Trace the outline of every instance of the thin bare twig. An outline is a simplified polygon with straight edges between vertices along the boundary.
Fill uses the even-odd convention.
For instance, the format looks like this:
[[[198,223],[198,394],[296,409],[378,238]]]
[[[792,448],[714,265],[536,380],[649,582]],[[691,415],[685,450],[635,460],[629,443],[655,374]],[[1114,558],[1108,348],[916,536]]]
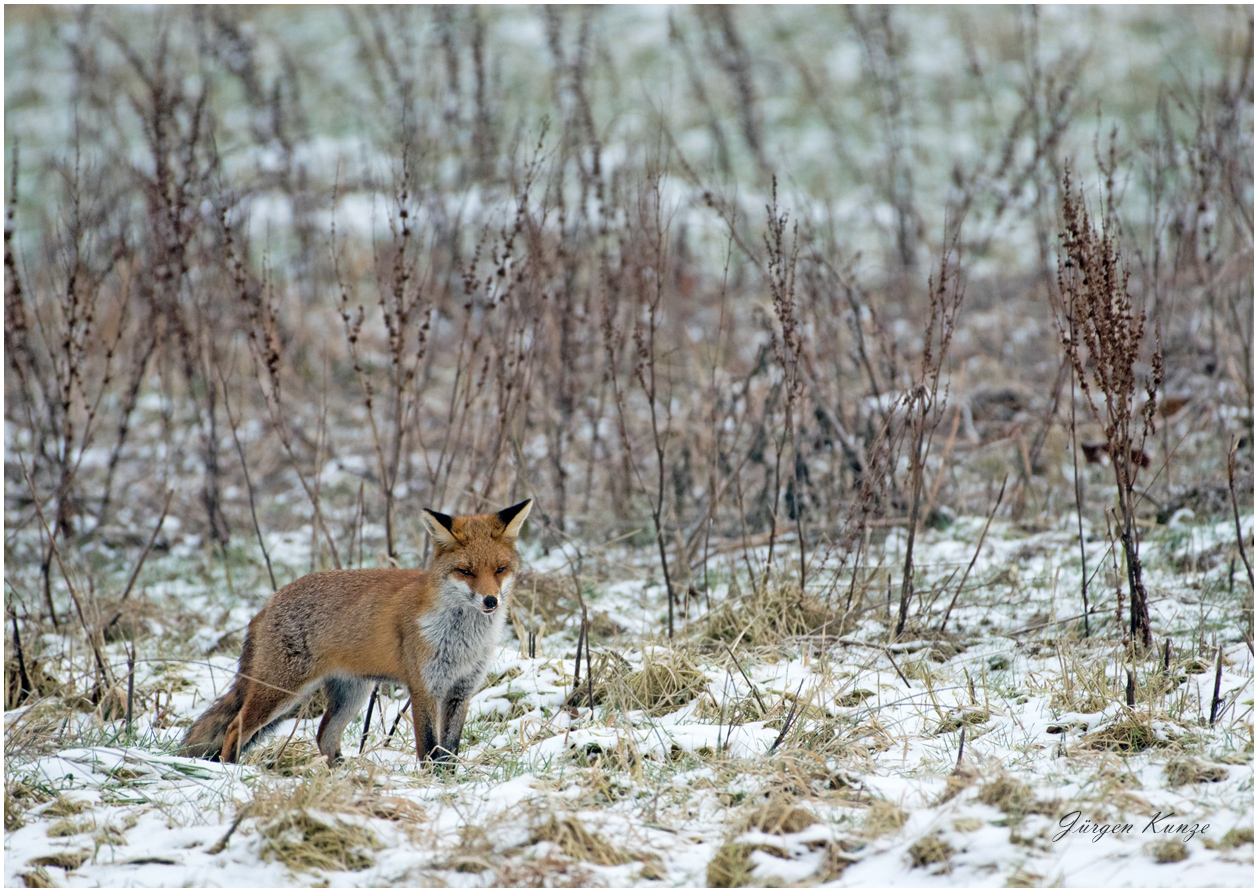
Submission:
[[[769,753],[773,753],[785,738],[789,732],[797,716],[799,705],[799,696],[804,684],[806,680],[802,680],[794,697],[792,705],[784,721],[779,734],[769,749]]]
[[[987,518],[973,556],[964,573],[956,591],[947,609],[939,627],[940,632],[944,632],[950,615],[976,562],[986,538],[987,533],[992,520],[1002,501],[1008,479],[1008,473],[1004,478],[997,498]]]
[[[1254,587],[1253,569],[1247,553],[1242,533],[1236,491],[1236,455],[1238,447],[1238,442],[1235,438],[1229,450],[1227,465],[1228,469],[1229,491],[1234,516],[1237,541],[1242,560],[1246,568],[1249,580],[1253,591]]]
[[[747,675],[738,659],[730,648],[729,645],[723,642],[724,646],[740,673],[748,684],[755,699],[763,715],[768,712],[755,685],[751,681]]]
[[[168,489],[161,514],[155,527],[131,574],[120,598],[120,602],[126,601],[130,594],[141,570],[160,532],[166,518],[174,493],[174,489]],[[117,616],[109,623],[110,627],[117,621]]]
[[[1217,647],[1217,656],[1213,695],[1212,698],[1210,711],[1209,726],[1214,726],[1218,716],[1217,712],[1222,702],[1220,696],[1220,691],[1222,676],[1222,666],[1223,646]]]

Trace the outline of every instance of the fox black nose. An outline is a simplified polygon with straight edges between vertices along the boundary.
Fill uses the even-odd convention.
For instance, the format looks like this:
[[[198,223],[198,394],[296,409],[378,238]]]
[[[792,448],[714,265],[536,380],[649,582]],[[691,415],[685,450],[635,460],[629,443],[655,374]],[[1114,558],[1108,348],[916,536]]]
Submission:
[[[486,595],[483,600],[483,604],[485,612],[492,612],[498,607],[499,600],[495,595]]]

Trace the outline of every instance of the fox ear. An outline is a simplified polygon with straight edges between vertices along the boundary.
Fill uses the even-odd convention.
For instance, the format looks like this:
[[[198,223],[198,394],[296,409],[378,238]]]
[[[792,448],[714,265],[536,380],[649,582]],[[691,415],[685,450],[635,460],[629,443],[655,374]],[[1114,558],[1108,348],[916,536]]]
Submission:
[[[422,509],[420,519],[436,546],[450,548],[457,547],[459,543],[453,532],[453,519],[448,515],[428,509]]]
[[[530,512],[533,500],[527,499],[523,502],[497,512],[497,517],[506,526],[501,538],[515,541],[523,524]]]

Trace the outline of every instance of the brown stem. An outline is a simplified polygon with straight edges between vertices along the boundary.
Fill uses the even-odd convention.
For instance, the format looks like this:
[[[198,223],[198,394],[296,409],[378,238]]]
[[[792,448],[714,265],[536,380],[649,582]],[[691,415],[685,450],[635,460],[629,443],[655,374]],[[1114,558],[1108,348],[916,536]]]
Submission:
[[[1235,439],[1228,453],[1228,467],[1229,489],[1235,523],[1236,537],[1240,554],[1247,571],[1248,576],[1253,592],[1254,586],[1253,569],[1247,554],[1241,529],[1238,505],[1236,494],[1236,454],[1239,442]]]
[[[160,532],[166,518],[175,490],[168,490],[165,499],[162,512],[152,533],[131,574],[120,598],[120,602],[126,601],[145,562]]]
[[[1209,726],[1214,726],[1217,719],[1217,712],[1222,702],[1219,694],[1221,685],[1222,673],[1222,660],[1223,648],[1221,646],[1217,648],[1217,654],[1216,669],[1213,694],[1210,711]]]
[[[244,450],[238,435],[238,423],[232,413],[228,396],[228,387],[220,365],[215,364],[223,387],[224,408],[235,447],[241,463],[247,494],[253,528],[264,558],[272,590],[279,589],[257,515],[255,493]]]
[[[15,708],[19,706],[26,695],[34,693],[26,667],[17,619],[16,611],[10,607],[9,611],[13,626],[15,650],[19,673],[19,690],[17,700],[12,706]]]

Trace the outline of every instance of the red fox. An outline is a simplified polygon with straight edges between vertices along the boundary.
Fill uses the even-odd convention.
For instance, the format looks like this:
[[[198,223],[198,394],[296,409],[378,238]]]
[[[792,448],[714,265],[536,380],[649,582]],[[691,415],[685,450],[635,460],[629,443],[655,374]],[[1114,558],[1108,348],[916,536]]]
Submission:
[[[233,762],[323,682],[328,705],[317,732],[318,749],[332,764],[340,760],[342,731],[363,706],[375,681],[396,681],[410,689],[419,759],[451,760],[457,753],[470,697],[478,691],[505,626],[505,611],[520,562],[514,544],[533,503],[530,499],[493,514],[453,517],[424,508],[420,517],[435,546],[429,569],[343,570],[311,573],[279,589],[250,623],[232,688],[197,720],[185,735],[181,752],[189,756]]]

